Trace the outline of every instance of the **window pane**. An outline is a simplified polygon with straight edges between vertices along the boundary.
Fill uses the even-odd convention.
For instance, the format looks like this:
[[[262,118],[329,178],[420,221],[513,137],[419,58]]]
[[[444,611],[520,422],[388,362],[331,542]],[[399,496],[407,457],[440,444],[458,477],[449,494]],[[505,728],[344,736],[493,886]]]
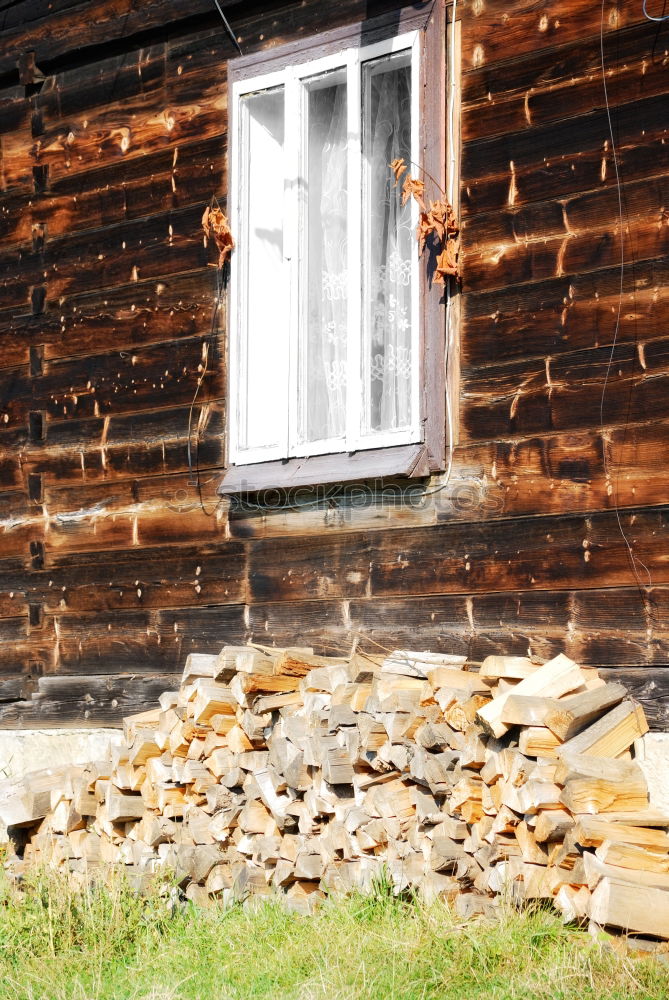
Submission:
[[[346,418],[347,255],[347,120],[346,89],[343,74],[331,73],[307,84],[306,104],[307,108],[306,133],[307,140],[305,182],[307,263],[306,336],[303,340],[301,384],[306,396],[302,401],[303,439],[307,441],[321,441],[345,434]]]
[[[273,399],[279,394],[280,406],[284,407],[285,389],[280,384],[287,347],[288,281],[284,273],[283,236],[284,173],[283,162],[284,122],[284,88],[244,96],[241,100],[243,138],[241,178],[245,178],[243,208],[244,238],[241,244],[243,273],[242,290],[243,315],[241,345],[243,370],[246,382],[243,422],[243,447],[250,448],[276,446],[283,441],[285,430],[282,421],[268,418],[268,411],[274,410]]]
[[[363,79],[363,164],[365,183],[363,242],[363,292],[364,314],[362,362],[364,399],[362,433],[410,428],[412,420],[412,276],[412,261],[416,251],[411,215],[411,203],[401,206],[401,185],[395,187],[389,165],[395,158],[411,159],[411,78],[410,55],[406,52],[365,64]]]

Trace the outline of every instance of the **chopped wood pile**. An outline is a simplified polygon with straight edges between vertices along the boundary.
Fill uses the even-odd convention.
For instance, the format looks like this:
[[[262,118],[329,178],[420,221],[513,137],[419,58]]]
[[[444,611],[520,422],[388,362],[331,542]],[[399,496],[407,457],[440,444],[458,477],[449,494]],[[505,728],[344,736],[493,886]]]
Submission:
[[[329,890],[346,892],[389,877],[397,891],[410,890],[455,901],[461,913],[482,911],[505,892],[520,900],[550,899],[566,918],[669,938],[669,818],[650,807],[644,775],[630,753],[634,741],[648,730],[643,711],[622,688],[560,654],[543,666],[519,657],[489,656],[476,672],[459,656],[399,651],[385,657],[322,658],[306,648],[225,647],[219,655],[189,655],[179,691],[162,694],[159,709],[125,719],[123,744],[111,761],[41,773],[0,785],[0,814],[19,850],[6,867],[18,878],[31,865],[48,862],[84,878],[104,864],[122,865],[138,886],[158,869],[173,869],[188,898],[201,902],[283,892],[294,907],[307,911]]]

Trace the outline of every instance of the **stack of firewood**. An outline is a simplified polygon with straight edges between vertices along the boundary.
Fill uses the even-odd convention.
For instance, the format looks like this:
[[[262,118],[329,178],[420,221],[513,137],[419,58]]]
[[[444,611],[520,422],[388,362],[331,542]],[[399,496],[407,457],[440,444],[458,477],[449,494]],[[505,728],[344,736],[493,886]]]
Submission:
[[[179,691],[162,694],[159,709],[125,719],[123,744],[111,761],[39,774],[0,785],[0,813],[19,852],[6,863],[17,878],[30,865],[48,862],[85,878],[103,865],[121,865],[138,886],[159,870],[171,870],[189,898],[201,903],[282,892],[297,909],[308,910],[327,892],[369,888],[377,880],[391,880],[395,888],[455,901],[461,913],[484,909],[505,894],[519,900],[549,899],[570,919],[589,919],[600,924],[669,938],[669,818],[650,807],[645,777],[632,756],[633,742],[648,730],[642,709],[619,684],[606,682],[561,654],[543,666],[519,657],[490,656],[475,671],[459,656],[398,651],[386,656],[321,657],[304,648],[226,647],[218,656],[189,655]]]

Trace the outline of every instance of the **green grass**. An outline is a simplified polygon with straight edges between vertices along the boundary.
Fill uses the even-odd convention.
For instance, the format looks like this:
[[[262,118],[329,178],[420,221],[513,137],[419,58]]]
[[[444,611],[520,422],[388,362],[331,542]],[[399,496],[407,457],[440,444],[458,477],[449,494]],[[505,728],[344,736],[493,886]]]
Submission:
[[[140,899],[119,882],[106,889],[73,890],[62,879],[41,875],[20,895],[5,885],[0,892],[0,998],[15,1000],[266,1000],[515,1000],[519,998],[574,1000],[632,1000],[669,997],[669,972],[652,959],[622,959],[584,933],[565,929],[557,917],[542,908],[522,914],[508,908],[495,923],[459,921],[445,905],[426,906],[394,900],[387,892],[325,904],[314,917],[297,916],[276,905],[223,909],[170,908],[158,893]]]

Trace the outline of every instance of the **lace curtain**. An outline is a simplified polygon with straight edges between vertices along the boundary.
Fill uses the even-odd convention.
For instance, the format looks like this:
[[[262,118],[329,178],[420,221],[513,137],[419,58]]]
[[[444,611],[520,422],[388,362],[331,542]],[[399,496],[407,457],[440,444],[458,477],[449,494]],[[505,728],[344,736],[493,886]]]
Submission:
[[[390,58],[368,68],[364,88],[366,108],[363,151],[367,173],[367,189],[369,220],[368,238],[364,256],[367,264],[364,288],[365,324],[363,353],[366,381],[365,431],[379,431],[404,428],[411,424],[412,331],[411,326],[411,285],[412,255],[416,254],[411,221],[411,205],[402,206],[400,185],[396,187],[388,166],[393,159],[402,158],[409,164],[411,154],[410,67]]]
[[[400,187],[396,187],[388,164],[398,156],[410,160],[411,138],[410,103],[410,68],[403,57],[388,57],[366,65],[363,81],[363,167],[364,189],[362,210],[363,248],[363,341],[361,353],[363,388],[362,433],[404,428],[411,424],[411,260],[415,252],[409,204],[402,208]],[[347,171],[346,86],[342,82],[310,90],[308,101],[308,159],[306,177],[308,261],[307,331],[302,384],[307,386],[303,407],[302,439],[314,441],[343,437],[346,431],[347,323]]]
[[[308,158],[306,184],[308,227],[308,299],[306,369],[307,383],[305,440],[315,441],[344,436],[346,428],[347,300],[347,118],[346,85],[342,83],[310,90],[308,101]]]

